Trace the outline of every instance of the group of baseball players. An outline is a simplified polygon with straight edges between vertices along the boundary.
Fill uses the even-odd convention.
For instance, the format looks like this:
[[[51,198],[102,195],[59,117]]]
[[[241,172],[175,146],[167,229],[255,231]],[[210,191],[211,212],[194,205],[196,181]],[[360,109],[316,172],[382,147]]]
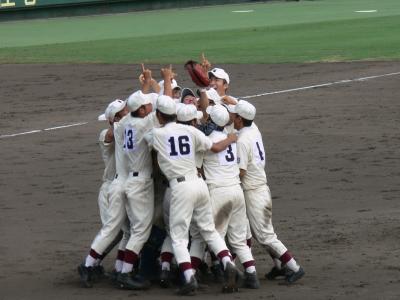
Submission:
[[[105,167],[103,179],[98,198],[102,227],[91,244],[89,252],[78,270],[82,283],[89,288],[98,278],[104,275],[102,260],[118,244],[118,251],[114,269],[108,276],[121,288],[138,290],[150,288],[151,281],[157,280],[163,289],[178,284],[177,293],[181,295],[193,295],[201,284],[211,281],[221,283],[223,292],[236,292],[240,287],[255,289],[260,287],[251,246],[252,236],[272,258],[274,266],[265,276],[269,281],[280,277],[289,285],[304,276],[304,271],[276,235],[272,223],[272,202],[265,171],[266,155],[261,134],[255,123],[256,109],[251,103],[226,95],[231,80],[228,73],[220,68],[213,68],[203,55],[202,65],[210,80],[209,86],[198,89],[196,93],[188,88],[180,88],[175,79],[176,75],[170,67],[161,69],[162,81],[158,82],[152,77],[152,72],[142,65],[142,72],[139,77],[140,89],[132,94],[125,100],[114,100],[108,106],[103,117],[111,125],[100,133],[99,142]],[[243,267],[241,272],[236,265],[240,263]]]

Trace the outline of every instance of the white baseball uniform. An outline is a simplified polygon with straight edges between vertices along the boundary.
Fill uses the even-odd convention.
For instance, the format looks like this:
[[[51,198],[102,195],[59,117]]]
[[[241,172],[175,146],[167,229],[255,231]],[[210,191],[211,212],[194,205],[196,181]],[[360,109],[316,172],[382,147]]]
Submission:
[[[270,191],[267,182],[266,174],[264,169],[266,161],[266,157],[261,134],[256,126],[242,128],[239,132],[237,144],[238,160],[239,168],[247,171],[242,180],[242,185],[246,202],[247,215],[249,220],[253,235],[260,244],[266,247],[276,257],[280,257],[287,252],[287,248],[283,244],[277,237],[272,226],[272,201]]]
[[[240,185],[239,170],[237,163],[237,158],[236,143],[233,143],[225,150],[219,153],[215,153],[208,151],[205,153],[203,161],[203,168],[210,194],[215,225],[217,230],[224,239],[227,234],[228,241],[232,248],[232,252],[237,255],[241,263],[254,262],[251,251],[246,242],[247,230],[247,222],[245,201],[242,189]],[[212,142],[216,143],[226,138],[228,136],[223,132],[214,130],[209,136]]]
[[[99,190],[98,201],[100,216],[102,224],[105,224],[108,218],[108,205],[109,207],[108,195],[109,187],[115,176],[115,156],[114,141],[108,143],[105,141],[106,133],[108,132],[108,128],[101,131],[99,138],[99,145],[101,153],[105,168],[103,173],[102,184]]]
[[[218,254],[227,252],[227,248],[223,240],[215,229],[211,208],[209,204],[209,196],[207,187],[202,178],[198,175],[195,162],[195,152],[200,151],[206,151],[212,147],[212,142],[201,132],[194,127],[171,122],[160,128],[153,129],[152,134],[147,137],[149,142],[158,153],[158,162],[161,170],[169,181],[172,195],[170,205],[169,228],[172,241],[172,245],[176,259],[182,270],[184,265],[190,265],[190,256],[187,248],[188,244],[188,232],[190,223],[192,219],[200,230],[202,236],[214,253]]]
[[[121,121],[128,116],[126,116],[118,122],[114,122],[115,158],[116,174],[114,179],[109,186],[109,200],[108,219],[92,243],[91,247],[96,253],[101,254],[111,243],[116,237],[126,221],[125,198],[124,184],[128,174],[125,155],[123,148],[124,136],[124,129],[121,125]]]
[[[151,232],[154,214],[154,187],[152,175],[153,171],[151,151],[143,137],[145,133],[152,129],[155,125],[159,126],[154,112],[144,118],[132,117],[130,114],[120,122],[124,129],[124,143],[123,147],[125,152],[128,169],[128,177],[125,183],[125,191],[127,199],[126,207],[131,226],[131,236],[126,248],[138,255],[149,237]]]

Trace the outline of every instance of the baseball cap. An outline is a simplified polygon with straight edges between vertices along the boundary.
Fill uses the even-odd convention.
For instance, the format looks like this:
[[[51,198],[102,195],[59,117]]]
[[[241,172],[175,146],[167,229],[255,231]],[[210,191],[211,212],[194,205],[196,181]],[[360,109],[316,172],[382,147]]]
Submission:
[[[174,100],[170,97],[165,95],[162,95],[158,97],[157,102],[157,108],[159,111],[168,115],[172,115],[176,114],[176,104]]]
[[[209,115],[212,121],[217,125],[221,127],[225,126],[228,123],[229,119],[229,114],[227,108],[219,104],[215,104],[217,105],[207,107],[206,111]]]
[[[194,96],[192,97],[196,97],[193,91],[189,88],[183,88],[181,94],[180,102],[183,102],[184,98],[189,95]]]
[[[208,99],[211,100],[216,104],[221,104],[221,98],[218,93],[214,88],[211,88],[206,91],[206,92]]]
[[[140,108],[143,105],[150,104],[148,103],[153,103],[153,97],[155,97],[151,94],[145,94],[140,90],[139,90],[135,92],[128,97],[127,102],[128,108],[133,112]]]
[[[196,106],[192,104],[188,104],[178,103],[176,108],[177,112],[177,120],[183,122],[192,121],[190,120],[196,119],[200,119],[203,117],[203,113],[201,111],[197,111],[197,110]]]
[[[110,121],[113,121],[116,114],[122,110],[126,105],[126,101],[120,100],[121,99],[116,99],[110,103],[106,109],[105,113],[105,117]]]
[[[254,120],[256,112],[256,108],[251,104],[247,101],[243,100],[240,100],[236,106],[234,107],[232,112],[237,114],[245,119],[250,120]]]
[[[230,79],[228,73],[226,73],[224,69],[218,68],[213,68],[212,70],[208,72],[209,77],[213,76],[220,79],[224,79],[228,84],[230,83]]]
[[[163,95],[164,91],[164,80],[162,80],[158,82],[158,84],[160,88],[159,95]],[[171,84],[171,88],[173,89],[177,87],[179,87],[176,80],[174,79],[172,79]]]

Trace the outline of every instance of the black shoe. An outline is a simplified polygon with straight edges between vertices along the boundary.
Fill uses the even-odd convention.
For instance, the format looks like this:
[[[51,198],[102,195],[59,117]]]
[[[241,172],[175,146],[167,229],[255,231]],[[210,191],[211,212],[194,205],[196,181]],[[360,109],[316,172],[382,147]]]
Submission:
[[[114,268],[114,270],[108,273],[105,273],[105,276],[113,283],[117,283],[117,279],[119,274],[121,273],[119,272],[117,272]]]
[[[91,267],[87,267],[83,264],[80,264],[77,269],[80,276],[81,282],[83,283],[84,287],[89,288],[93,287],[93,268]]]
[[[255,271],[251,273],[245,272],[244,275],[243,285],[241,285],[245,288],[254,289],[258,289],[260,288],[260,284],[256,271]]]
[[[117,278],[117,282],[120,288],[124,289],[133,290],[144,290],[149,288],[150,286],[150,282],[144,279],[137,275],[133,277],[130,273],[119,273]]]
[[[160,286],[163,288],[169,288],[171,285],[171,274],[170,270],[161,270],[160,279]]]
[[[226,267],[224,271],[224,278],[225,280],[222,291],[224,293],[230,293],[237,292],[240,284],[241,278],[241,273],[236,267],[233,263],[227,263]]]
[[[95,280],[100,280],[104,278],[105,278],[105,271],[103,266],[99,265],[98,266],[94,266],[93,269],[93,275],[95,276],[93,276]]]
[[[278,277],[286,277],[287,273],[287,270],[285,268],[279,269],[275,266],[264,276],[269,280],[273,280],[277,278]]]
[[[297,272],[292,272],[286,275],[286,282],[289,284],[291,284],[295,282],[301,278],[306,274],[301,266]]]
[[[224,283],[224,273],[220,265],[220,264],[216,265],[212,265],[210,268],[211,272],[212,273],[214,282],[219,283]]]
[[[190,296],[195,295],[197,288],[198,290],[198,285],[197,280],[196,280],[194,275],[192,275],[189,282],[185,282],[177,291],[177,294],[180,295],[185,295]]]

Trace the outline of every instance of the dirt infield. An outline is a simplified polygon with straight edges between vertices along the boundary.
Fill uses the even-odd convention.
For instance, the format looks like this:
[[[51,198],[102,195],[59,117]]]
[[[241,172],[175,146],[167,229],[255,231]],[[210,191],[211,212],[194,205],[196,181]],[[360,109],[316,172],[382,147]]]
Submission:
[[[257,108],[256,122],[263,134],[268,159],[267,174],[274,201],[274,225],[278,235],[303,265],[307,275],[298,284],[288,287],[261,278],[261,290],[243,290],[233,295],[220,295],[218,285],[202,291],[196,297],[233,299],[400,299],[400,101],[400,74],[363,81],[355,81],[319,88],[277,94],[250,99]],[[99,131],[107,125],[96,120],[108,102],[117,97],[124,98],[137,87],[138,66],[114,65],[0,65],[0,135],[15,133],[81,122],[90,122],[85,125],[0,139],[1,152],[0,187],[1,191],[0,212],[0,299],[125,299],[131,296],[147,299],[175,298],[172,290],[162,290],[156,286],[147,292],[129,292],[115,289],[109,282],[98,283],[94,289],[81,288],[76,271],[99,227],[97,195],[102,173],[102,163],[96,142]],[[399,72],[400,62],[363,62],[290,65],[224,65],[232,76],[231,95],[242,96],[288,89],[347,79]],[[260,278],[271,266],[270,258],[256,245],[255,254]],[[191,86],[182,69],[178,69],[180,84]],[[111,269],[112,257],[106,259],[106,266]]]

